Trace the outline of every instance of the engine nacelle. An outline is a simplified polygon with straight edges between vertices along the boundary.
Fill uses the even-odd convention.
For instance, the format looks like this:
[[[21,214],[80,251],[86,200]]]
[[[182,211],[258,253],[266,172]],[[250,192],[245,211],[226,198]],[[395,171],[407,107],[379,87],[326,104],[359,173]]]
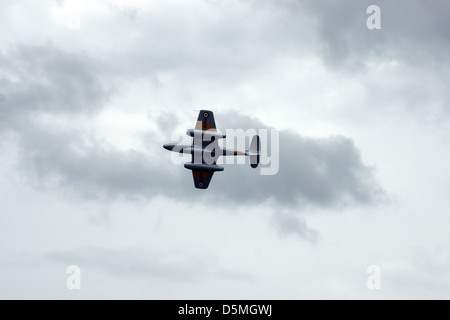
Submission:
[[[224,170],[224,168],[220,166],[213,164],[202,164],[190,163],[186,163],[185,162],[184,167],[191,170],[205,171],[209,172],[222,171]]]
[[[201,138],[208,141],[213,139],[210,138],[223,139],[221,138],[226,138],[226,135],[223,134],[219,131],[213,130],[189,129],[188,129],[186,133],[188,135],[192,137],[196,136],[197,137],[203,137]]]

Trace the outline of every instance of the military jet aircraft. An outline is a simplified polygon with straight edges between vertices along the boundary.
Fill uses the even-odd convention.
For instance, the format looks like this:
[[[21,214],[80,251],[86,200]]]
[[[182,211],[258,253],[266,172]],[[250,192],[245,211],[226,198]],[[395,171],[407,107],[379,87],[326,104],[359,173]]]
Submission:
[[[195,188],[202,189],[207,189],[215,171],[224,171],[223,167],[217,165],[216,162],[219,156],[250,156],[250,164],[252,168],[256,168],[260,161],[260,139],[258,135],[253,136],[249,149],[244,151],[227,149],[219,147],[218,143],[218,139],[223,139],[227,136],[217,131],[215,122],[213,112],[208,110],[200,110],[198,118],[194,129],[188,129],[186,134],[193,138],[192,144],[188,145],[184,145],[176,143],[172,143],[164,144],[163,147],[170,151],[192,155],[192,159],[190,163],[185,163],[183,167],[192,170]]]

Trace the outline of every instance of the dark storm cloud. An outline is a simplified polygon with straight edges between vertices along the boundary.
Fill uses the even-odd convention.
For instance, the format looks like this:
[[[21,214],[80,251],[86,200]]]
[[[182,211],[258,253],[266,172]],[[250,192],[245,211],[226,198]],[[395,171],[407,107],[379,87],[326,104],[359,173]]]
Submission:
[[[151,277],[162,278],[174,281],[188,282],[209,276],[231,279],[240,279],[250,281],[254,278],[251,275],[237,271],[221,268],[217,264],[215,255],[210,254],[206,252],[192,252],[192,250],[182,251],[177,250],[170,253],[144,248],[129,247],[116,249],[97,247],[85,247],[67,251],[55,251],[44,254],[45,259],[58,262],[67,266],[75,263],[80,266],[82,270],[88,270],[91,272],[96,269],[120,276],[126,275],[129,277]]]

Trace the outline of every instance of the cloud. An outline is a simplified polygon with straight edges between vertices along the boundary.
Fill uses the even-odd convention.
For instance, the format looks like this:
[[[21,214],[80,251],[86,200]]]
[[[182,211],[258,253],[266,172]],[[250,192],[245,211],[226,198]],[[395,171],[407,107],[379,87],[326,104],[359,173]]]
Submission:
[[[1,54],[0,65],[1,69],[0,78],[0,112],[2,120],[8,119],[0,124],[4,127],[16,124],[11,122],[12,118],[19,122],[21,118],[26,118],[40,112],[75,115],[79,113],[92,113],[99,110],[108,100],[112,93],[110,83],[102,79],[101,64],[83,53],[69,52],[49,46],[16,45],[9,48]]]
[[[411,257],[412,246],[431,248],[447,244],[448,179],[445,174],[448,157],[449,47],[448,1],[313,1],[309,0],[219,1],[131,1],[121,5],[114,1],[3,1],[0,12],[0,132],[3,168],[1,189],[4,195],[2,230],[2,287],[4,297],[78,296],[64,289],[65,269],[69,264],[79,264],[83,271],[94,271],[93,291],[81,294],[93,297],[114,291],[121,282],[125,293],[176,295],[195,294],[216,296],[303,297],[445,297],[449,284],[449,257],[445,250],[419,252]],[[248,165],[224,165],[226,170],[215,174],[208,191],[194,189],[191,172],[171,162],[171,154],[160,146],[171,139],[171,132],[193,126],[197,115],[189,111],[204,107],[214,110],[219,128],[280,128],[280,167],[277,175],[262,176]],[[382,269],[382,290],[375,293],[366,289],[366,266],[377,263]],[[381,6],[381,30],[366,29],[367,7],[373,4]],[[386,200],[385,189],[394,191],[400,206],[373,208]],[[243,279],[217,290],[215,280]],[[430,118],[445,122],[444,126],[423,126]],[[277,290],[267,290],[267,283],[282,283]]]
[[[237,204],[251,206],[266,203],[272,208],[283,208],[288,213],[275,213],[273,218],[277,223],[280,233],[297,234],[312,241],[316,239],[314,231],[308,229],[303,220],[293,221],[302,216],[302,211],[311,208],[339,208],[356,205],[376,205],[384,199],[384,193],[374,180],[373,169],[361,163],[360,154],[350,139],[343,137],[333,137],[326,139],[305,138],[291,131],[280,131],[280,168],[278,174],[271,176],[262,176],[248,165],[225,165],[225,172],[216,173],[208,191],[193,189],[191,173],[180,165],[171,162],[169,153],[161,148],[151,149],[147,152],[132,150],[124,152],[104,144],[92,137],[86,137],[83,132],[64,130],[35,124],[28,126],[19,133],[20,169],[36,187],[57,190],[90,200],[139,199],[150,199],[159,195],[178,201],[189,203],[197,202],[200,195],[205,206],[233,207]],[[220,120],[258,125],[263,125],[254,118],[237,113],[217,114]],[[147,140],[152,135],[146,135]]]
[[[373,59],[399,59],[414,63],[426,60],[430,63],[441,62],[446,60],[444,52],[448,51],[450,44],[449,32],[446,13],[450,8],[450,4],[445,1],[436,1],[428,5],[419,0],[407,1],[390,1],[382,0],[374,1],[366,0],[357,2],[346,0],[337,2],[329,0],[325,1],[302,1],[297,10],[304,8],[310,10],[317,22],[318,33],[322,41],[322,53],[329,65],[338,68],[344,67],[356,71],[367,61]],[[369,16],[366,12],[367,7],[374,4],[378,5],[381,9],[381,30],[369,30],[366,26],[366,21]]]
[[[420,0],[404,1],[369,0],[357,1],[304,1],[296,2],[292,7],[292,14],[306,10],[314,21],[318,40],[314,49],[321,58],[328,70],[336,73],[344,79],[349,76],[355,79],[354,87],[363,86],[360,95],[359,107],[351,110],[342,107],[342,114],[347,116],[351,113],[365,119],[368,113],[379,114],[384,117],[393,117],[393,113],[403,112],[406,117],[413,115],[420,121],[431,121],[435,123],[448,122],[450,97],[445,84],[450,75],[450,65],[446,54],[450,49],[450,32],[447,13],[450,8],[450,3],[446,1],[437,1],[427,4]],[[366,26],[366,21],[369,16],[365,11],[369,6],[375,4],[381,8],[381,30],[369,30]],[[352,99],[359,99],[358,94]]]
[[[2,76],[4,101],[1,105],[3,125],[13,131],[18,137],[22,168],[44,186],[49,182],[54,186],[62,186],[85,196],[102,198],[135,197],[150,198],[159,194],[187,201],[198,194],[199,190],[186,190],[187,183],[179,183],[190,179],[188,174],[169,163],[170,155],[157,146],[146,153],[135,150],[123,152],[103,143],[97,138],[82,130],[40,121],[39,114],[62,115],[71,116],[100,110],[110,100],[113,85],[102,80],[102,74],[91,59],[83,54],[69,53],[49,47],[35,47],[19,46],[4,54],[6,70]],[[293,131],[281,130],[280,135],[280,172],[273,176],[261,176],[246,171],[252,170],[246,166],[236,166],[233,171],[228,168],[225,173],[216,173],[211,189],[206,193],[211,202],[224,199],[228,202],[253,204],[263,202],[269,199],[277,205],[292,207],[297,205],[308,206],[330,207],[356,203],[368,204],[377,202],[382,192],[373,179],[373,170],[362,163],[360,154],[351,139],[339,136],[321,139],[303,137]],[[236,112],[216,114],[217,121],[224,128],[269,128],[256,118]],[[174,113],[164,113],[156,119],[156,126],[168,128],[167,123],[173,126],[179,121]],[[152,139],[151,133],[144,138]],[[155,134],[153,140],[160,139]]]
[[[225,3],[209,1],[155,1],[140,10],[135,16],[133,24],[120,23],[121,29],[127,31],[126,36],[121,38],[124,45],[119,46],[105,56],[109,64],[122,74],[136,78],[152,79],[156,85],[164,86],[169,80],[179,84],[178,90],[183,90],[184,86],[200,85],[238,87],[243,83],[266,74],[267,70],[287,54],[299,55],[308,51],[313,38],[307,27],[310,21],[306,15],[298,11],[296,15],[289,14],[289,8],[271,1],[257,4],[232,1]],[[189,90],[184,90],[183,94],[189,94]],[[118,31],[119,35],[124,31]]]
[[[375,204],[383,198],[383,191],[376,183],[373,174],[373,168],[367,166],[362,163],[360,153],[351,139],[340,136],[316,139],[302,136],[291,130],[281,130],[279,134],[280,139],[279,144],[280,157],[279,172],[274,176],[263,176],[247,174],[243,171],[251,171],[248,167],[240,166],[223,174],[226,183],[220,184],[218,192],[239,200],[239,203],[252,202],[261,202],[270,199],[280,206],[302,206],[335,207],[351,204]],[[224,114],[217,114],[216,123],[222,122],[225,128],[249,128],[264,129],[268,127],[255,118],[240,114],[236,111]],[[242,179],[243,174],[248,177]]]
[[[151,149],[146,153],[135,150],[124,152],[102,143],[95,138],[87,136],[82,132],[34,123],[24,127],[18,134],[22,169],[36,179],[36,183],[41,186],[63,187],[85,197],[102,199],[129,198],[151,198],[158,194],[184,201],[190,202],[201,192],[210,201],[246,204],[251,205],[269,201],[278,206],[289,207],[301,206],[332,207],[339,207],[356,204],[375,204],[383,197],[383,190],[376,184],[373,174],[373,169],[363,164],[359,152],[350,139],[338,136],[325,139],[305,138],[292,131],[280,131],[280,171],[274,176],[261,176],[247,165],[228,165],[223,173],[216,173],[208,191],[201,191],[193,189],[190,172],[172,163],[170,154],[162,148]],[[237,113],[229,113],[217,118],[226,121],[227,117],[258,126],[262,124],[253,118]]]
[[[238,271],[232,270],[218,266],[216,257],[206,252],[193,252],[192,250],[182,251],[177,250],[170,253],[157,251],[153,249],[137,247],[115,248],[91,247],[86,247],[67,251],[58,251],[48,252],[43,255],[44,259],[68,265],[77,264],[83,270],[99,270],[116,276],[137,277],[151,277],[167,279],[172,281],[181,282],[190,282],[210,276],[231,279],[239,279],[249,281],[253,280],[252,276]]]
[[[317,232],[311,229],[307,226],[306,222],[297,215],[291,212],[281,211],[276,211],[272,217],[272,220],[278,231],[281,236],[298,235],[313,243],[317,241],[319,236]]]
[[[296,21],[286,8],[269,2],[268,6],[256,12],[254,26],[245,19],[245,11],[236,3],[227,10],[225,16],[212,4],[203,7],[203,14],[211,13],[205,23],[211,29],[198,26],[182,38],[175,36],[179,30],[167,24],[167,20],[147,19],[138,28],[166,33],[171,40],[164,44],[140,42],[139,50],[133,47],[117,51],[101,62],[82,52],[72,52],[56,48],[51,45],[15,45],[2,52],[0,86],[0,130],[13,132],[17,142],[19,167],[26,178],[38,188],[58,189],[85,199],[150,199],[158,195],[190,203],[203,191],[193,189],[190,172],[169,162],[170,155],[159,146],[163,143],[161,133],[169,134],[168,121],[173,126],[181,122],[175,112],[161,113],[157,119],[150,119],[161,132],[150,131],[145,135],[147,150],[119,150],[82,126],[69,127],[67,119],[83,116],[88,121],[107,105],[119,90],[120,84],[130,77],[136,80],[144,72],[159,80],[161,75],[176,74],[178,79],[186,79],[187,83],[211,79],[219,82],[234,79],[241,81],[247,76],[252,77],[267,69],[267,65],[291,52],[297,54],[306,48],[282,39],[289,24],[305,23]],[[275,176],[261,176],[247,166],[227,166],[224,173],[216,173],[209,190],[201,195],[208,204],[226,203],[231,206],[238,204],[250,206],[263,203],[293,211],[288,215],[275,213],[281,232],[299,234],[311,238],[302,221],[298,221],[287,228],[285,220],[302,214],[297,211],[312,208],[329,208],[338,209],[352,205],[374,205],[384,198],[383,189],[375,182],[374,169],[362,163],[360,153],[350,138],[339,136],[318,139],[299,135],[296,131],[280,130],[280,170]],[[219,113],[215,115],[224,128],[270,128],[255,117],[236,112]],[[276,22],[284,17],[288,19],[279,27],[269,27],[268,21]],[[180,46],[185,41],[181,55],[170,49],[172,45]],[[133,17],[133,21],[154,13],[144,11]],[[279,45],[268,44],[262,34],[267,35]],[[190,24],[192,20],[183,16],[182,24]],[[222,33],[220,46],[214,36]],[[67,120],[63,125],[55,121],[62,117]],[[147,55],[143,60],[137,55]],[[229,15],[230,21],[222,21]],[[219,50],[226,44],[226,50]],[[231,13],[240,12],[236,17]]]

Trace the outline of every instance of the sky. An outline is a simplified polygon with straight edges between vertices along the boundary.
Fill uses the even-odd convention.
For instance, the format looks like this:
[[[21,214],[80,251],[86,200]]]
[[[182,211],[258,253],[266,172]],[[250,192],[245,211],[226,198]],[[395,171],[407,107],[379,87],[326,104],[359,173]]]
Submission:
[[[62,0],[20,1],[4,0],[0,5],[0,247],[0,299],[450,299],[450,115],[449,2],[410,0],[330,1],[290,0],[76,1]],[[186,129],[194,127],[200,109],[213,110],[218,129],[266,129],[276,131],[279,137],[266,146],[278,155],[279,169],[275,175],[263,175],[246,164],[223,164],[226,170],[215,174],[207,191],[194,188],[191,174],[162,145],[185,135]],[[367,28],[368,6],[379,5],[381,30]],[[69,287],[74,275],[81,287]],[[71,266],[78,266],[79,273],[73,275]]]

